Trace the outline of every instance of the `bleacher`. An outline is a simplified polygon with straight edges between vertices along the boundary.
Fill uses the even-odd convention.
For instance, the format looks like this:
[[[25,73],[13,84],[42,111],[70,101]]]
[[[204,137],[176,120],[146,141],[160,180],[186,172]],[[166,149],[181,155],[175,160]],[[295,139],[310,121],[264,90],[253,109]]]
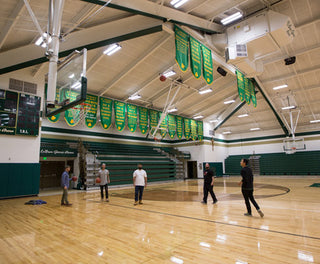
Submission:
[[[102,163],[106,163],[107,168],[110,172],[111,178],[111,185],[127,184],[131,184],[133,171],[137,168],[137,163],[143,163],[143,168],[147,171],[148,177],[148,181],[162,181],[175,179],[176,173],[176,163],[165,155],[158,151],[153,146],[133,145],[109,143],[84,142],[85,149],[95,155],[99,163],[98,166]],[[95,183],[91,181],[88,176],[87,181],[88,186]]]
[[[256,154],[254,155],[260,156],[260,175],[320,175],[320,151],[303,151],[299,152],[290,155],[283,153]],[[241,167],[239,165],[241,158],[249,158],[251,155],[233,155],[225,159],[225,173],[231,175],[239,175]]]

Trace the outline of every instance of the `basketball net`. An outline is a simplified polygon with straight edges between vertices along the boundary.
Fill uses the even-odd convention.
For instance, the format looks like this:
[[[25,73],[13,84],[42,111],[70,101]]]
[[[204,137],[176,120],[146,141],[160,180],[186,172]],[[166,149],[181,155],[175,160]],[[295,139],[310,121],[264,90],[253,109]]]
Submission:
[[[87,114],[90,110],[91,109],[91,105],[86,103],[82,103],[80,104],[75,106],[71,108],[70,109],[71,112],[74,120],[76,124],[80,122],[84,122],[85,119]]]

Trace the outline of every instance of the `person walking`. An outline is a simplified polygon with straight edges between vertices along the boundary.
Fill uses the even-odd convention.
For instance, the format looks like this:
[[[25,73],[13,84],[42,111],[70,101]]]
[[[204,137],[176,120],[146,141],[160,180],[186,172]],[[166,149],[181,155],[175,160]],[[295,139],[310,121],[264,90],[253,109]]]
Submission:
[[[106,168],[106,164],[104,163],[102,163],[101,168],[98,173],[98,177],[100,178],[100,183],[101,199],[103,202],[104,194],[103,189],[105,189],[106,202],[109,202],[108,195],[108,185],[110,182],[110,176],[109,172]]]
[[[247,210],[247,213],[243,214],[246,216],[252,216],[251,206],[250,205],[250,200],[252,204],[253,204],[262,219],[264,215],[259,206],[255,200],[253,196],[253,190],[254,192],[253,183],[253,175],[252,171],[248,166],[249,160],[244,158],[245,159],[241,159],[240,164],[241,168],[242,166],[241,173],[242,179],[239,183],[240,186],[241,184],[242,192],[244,198]]]
[[[65,168],[65,170],[62,174],[61,179],[61,185],[63,189],[63,192],[61,202],[61,206],[70,206],[73,205],[69,203],[68,198],[68,194],[69,182],[71,179],[69,177],[69,173],[71,168],[68,164]]]
[[[207,204],[207,200],[208,194],[209,192],[213,200],[213,204],[216,204],[218,200],[217,199],[213,191],[214,181],[214,174],[212,169],[210,169],[210,167],[209,163],[206,163],[204,173],[204,178],[203,193],[204,195],[202,203],[205,204]]]
[[[142,169],[142,164],[138,164],[138,169],[134,171],[133,176],[133,184],[135,188],[135,201],[134,205],[137,205],[139,200],[139,204],[143,204],[142,200],[144,188],[148,187],[147,186],[147,175],[146,171]]]

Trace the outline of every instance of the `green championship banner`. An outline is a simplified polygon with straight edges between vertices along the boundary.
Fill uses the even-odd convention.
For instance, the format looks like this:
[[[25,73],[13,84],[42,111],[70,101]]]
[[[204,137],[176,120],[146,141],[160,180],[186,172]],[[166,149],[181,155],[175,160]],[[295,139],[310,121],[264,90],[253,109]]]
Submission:
[[[142,134],[146,134],[148,130],[148,109],[143,107],[139,107],[139,127]]]
[[[168,132],[171,139],[173,139],[175,135],[176,131],[176,119],[174,115],[168,115]]]
[[[120,133],[125,127],[126,108],[126,104],[122,102],[118,101],[114,101],[115,120],[115,124],[118,131],[119,129]]]
[[[245,95],[245,100],[249,106],[250,103],[251,95],[251,91],[250,80],[248,78],[244,77],[244,81]]]
[[[256,97],[255,88],[253,83],[250,79],[249,81],[250,88],[251,100],[252,102],[254,107],[258,106],[257,105],[257,101]]]
[[[197,124],[198,140],[201,141],[203,140],[203,121],[198,121]]]
[[[187,70],[188,66],[188,43],[189,35],[184,31],[175,25],[174,27],[175,35],[176,58],[176,61],[179,66],[181,70],[181,71],[185,72]]]
[[[238,91],[240,100],[243,101],[245,98],[245,89],[244,78],[245,78],[243,74],[239,71],[238,70],[236,71],[237,81]]]
[[[60,116],[60,112],[59,114],[49,117],[48,118],[48,119],[51,123],[55,123],[59,121]],[[56,96],[56,100],[59,101],[59,97],[60,95],[57,89]],[[47,92],[47,83],[45,88],[46,90]]]
[[[165,117],[161,123],[159,128],[161,137],[164,138],[166,136],[168,127],[168,123],[167,120],[168,116],[165,116]],[[163,112],[159,112],[159,120],[160,120],[162,113]]]
[[[79,108],[75,109],[76,108],[70,108],[65,111],[65,113],[64,117],[67,124],[72,127],[76,126],[80,121],[79,115],[80,111],[80,109]],[[71,102],[72,101],[75,101],[77,96],[80,94],[72,91],[70,92],[69,90],[65,89],[66,90],[61,92],[65,94],[62,94],[63,98],[69,98]],[[60,95],[61,97],[61,94]]]
[[[127,104],[127,117],[128,127],[131,132],[135,132],[137,127],[137,106],[129,104]]]
[[[159,112],[155,110],[151,110],[150,108],[149,112],[150,118],[150,127],[153,128],[157,127],[159,119]]]
[[[202,69],[201,64],[201,46],[200,42],[199,42],[191,36],[190,37],[190,64],[191,70],[195,78],[198,79],[201,77],[201,73]]]
[[[99,98],[100,110],[100,114],[101,124],[103,128],[107,130],[108,129],[110,128],[112,121],[112,110],[113,100],[106,98],[101,97]]]
[[[212,84],[213,80],[213,63],[212,59],[211,50],[206,47],[203,45],[201,45],[202,52],[203,66],[203,76],[208,85]]]
[[[176,131],[178,139],[182,139],[183,135],[183,118],[179,116],[176,116]]]
[[[98,98],[98,96],[87,94],[85,103],[90,105],[90,109],[87,113],[85,119],[85,123],[88,128],[92,128],[96,125],[97,119]]]
[[[197,134],[197,121],[192,119],[190,120],[190,124],[191,136],[192,140],[196,140],[198,135]]]
[[[184,134],[186,139],[190,139],[191,133],[190,123],[190,119],[185,118],[184,121]]]

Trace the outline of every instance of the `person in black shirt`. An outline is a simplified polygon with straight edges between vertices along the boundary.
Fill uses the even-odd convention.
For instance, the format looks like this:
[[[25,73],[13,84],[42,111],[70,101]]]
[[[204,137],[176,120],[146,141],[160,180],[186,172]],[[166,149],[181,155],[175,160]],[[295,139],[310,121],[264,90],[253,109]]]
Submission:
[[[207,162],[205,166],[204,177],[204,182],[203,191],[204,195],[202,203],[205,204],[207,204],[208,191],[210,194],[213,200],[213,204],[217,203],[218,200],[217,199],[213,191],[214,179],[214,174],[212,169],[210,169],[210,166]]]
[[[251,208],[249,200],[250,200],[262,218],[264,215],[259,206],[255,200],[253,196],[253,175],[252,171],[248,166],[247,168],[248,163],[248,159],[242,159],[240,163],[241,168],[242,166],[241,173],[242,179],[239,183],[242,187],[242,193],[245,200],[245,202],[247,209],[247,213],[243,214],[246,216],[252,216]]]

